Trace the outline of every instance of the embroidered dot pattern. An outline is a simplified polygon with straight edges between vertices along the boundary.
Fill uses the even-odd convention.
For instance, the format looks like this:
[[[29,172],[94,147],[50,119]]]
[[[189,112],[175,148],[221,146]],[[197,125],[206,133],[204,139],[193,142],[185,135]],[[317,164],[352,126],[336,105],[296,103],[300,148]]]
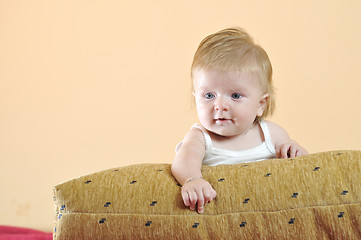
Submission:
[[[197,228],[199,225],[199,223],[195,223],[191,226],[194,228]]]
[[[338,218],[343,218],[344,214],[344,212],[340,212],[338,216]]]
[[[292,216],[292,218],[285,219],[285,224],[286,222],[291,225],[293,224],[297,224],[296,218]],[[345,212],[339,212],[334,214],[336,215],[336,214],[338,219],[344,218]],[[290,193],[291,198],[295,199],[299,197],[299,193],[297,192],[292,192],[294,193]],[[108,201],[102,204],[104,208],[109,208],[112,204],[112,202]],[[318,166],[314,166],[316,167],[311,168],[313,172],[319,172],[323,170]],[[158,203],[158,201],[154,200],[149,203],[149,207],[155,207]],[[144,223],[145,228],[146,227],[150,227],[153,223],[152,219]],[[245,228],[247,224],[247,221],[243,221],[239,223],[239,227],[241,228]],[[193,222],[191,226],[195,229],[199,227],[201,223],[197,222]],[[106,218],[102,218],[98,221],[100,225],[106,223],[107,219]],[[262,176],[268,178],[272,176],[272,172],[267,172]],[[350,192],[347,190],[342,190],[341,194],[342,196],[346,196]],[[243,200],[243,204],[247,204],[250,202],[250,198],[246,198]],[[225,182],[226,178],[220,178],[216,181],[221,182]],[[66,207],[66,205],[61,205],[60,211],[64,211]],[[136,184],[138,180],[133,180],[128,183],[131,184]],[[88,180],[83,183],[88,185],[88,184],[92,183],[92,180]],[[59,212],[58,219],[61,219],[63,215],[64,214],[60,213]],[[162,169],[157,169],[156,171],[160,173],[165,171]],[[117,170],[112,170],[115,172],[119,172],[119,169],[115,169]],[[177,182],[177,186],[181,187],[182,186],[178,183]],[[246,167],[249,165],[242,165],[242,167]],[[54,232],[58,231],[55,227]],[[343,153],[339,153],[335,155],[340,155]],[[292,158],[288,160],[290,161],[294,160]]]
[[[296,218],[292,218],[288,220],[288,224],[295,224],[296,220]],[[292,192],[291,198],[298,198],[299,194],[298,192],[294,192],[293,194]],[[152,201],[149,205],[150,207],[154,207],[159,202],[157,201]],[[246,221],[242,221],[239,226],[242,228],[246,227],[247,223]],[[192,224],[192,228],[199,228],[197,227],[201,224],[197,222],[196,222]],[[147,227],[151,226],[152,222],[153,221],[148,221],[145,223],[145,227]],[[337,216],[339,217],[337,218],[343,218],[344,214],[344,212],[339,212]],[[245,198],[243,202],[243,204],[245,204],[249,203],[250,199],[251,198]],[[269,172],[264,175],[264,177],[271,177],[273,173]],[[106,219],[107,218],[103,218],[98,222],[101,224],[105,223]],[[320,170],[320,167],[314,167],[312,170],[316,172]],[[105,207],[109,207],[111,204],[111,202],[106,202],[104,206]],[[226,178],[221,178],[217,180],[219,181],[217,182],[224,182]],[[348,191],[344,190],[341,194],[342,195],[347,195]],[[138,182],[134,180],[130,182],[130,184],[134,184]],[[162,168],[157,170],[157,172],[163,172]],[[88,184],[93,181],[89,180],[84,183]],[[65,209],[65,205],[62,205],[61,211]],[[177,186],[181,187],[182,186],[178,183],[177,182]],[[243,167],[247,167],[249,165],[242,165]],[[59,214],[59,219],[61,218],[62,214]],[[292,158],[288,160],[290,161],[294,160]],[[120,171],[118,170],[113,170],[116,171]]]
[[[320,168],[321,167],[316,167],[312,170],[314,171],[318,171]]]

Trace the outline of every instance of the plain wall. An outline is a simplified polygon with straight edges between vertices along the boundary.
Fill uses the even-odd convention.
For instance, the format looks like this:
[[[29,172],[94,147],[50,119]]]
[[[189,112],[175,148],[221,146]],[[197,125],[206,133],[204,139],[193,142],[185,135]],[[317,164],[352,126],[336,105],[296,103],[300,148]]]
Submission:
[[[139,163],[172,163],[175,146],[197,119],[191,99],[190,86],[190,67],[193,55],[200,41],[207,35],[227,27],[243,26],[268,53],[274,67],[274,81],[277,88],[276,111],[271,120],[277,122],[289,132],[290,136],[308,149],[310,153],[333,150],[348,149],[360,150],[361,118],[359,95],[361,88],[361,0],[301,1],[248,1],[232,0],[167,1],[163,0],[145,1],[124,0],[120,1],[80,0],[50,1],[0,0],[0,224],[29,227],[52,232],[54,213],[52,194],[54,185],[79,176],[110,168]]]

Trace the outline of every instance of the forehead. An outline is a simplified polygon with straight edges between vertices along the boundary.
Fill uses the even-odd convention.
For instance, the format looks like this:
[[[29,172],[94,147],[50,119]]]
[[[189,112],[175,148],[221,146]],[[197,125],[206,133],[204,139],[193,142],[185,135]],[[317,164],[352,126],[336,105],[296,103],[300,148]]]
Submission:
[[[230,71],[208,70],[195,70],[193,73],[193,84],[195,90],[200,89],[204,89],[218,87],[223,87],[235,89],[240,88],[249,87],[260,88],[259,74],[255,72],[247,71]]]

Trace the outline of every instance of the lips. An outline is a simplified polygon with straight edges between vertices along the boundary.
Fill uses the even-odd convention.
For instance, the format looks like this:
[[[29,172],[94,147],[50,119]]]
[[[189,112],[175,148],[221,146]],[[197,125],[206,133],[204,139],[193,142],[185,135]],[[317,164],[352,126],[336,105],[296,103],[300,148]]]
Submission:
[[[233,121],[231,119],[223,118],[216,118],[215,121],[217,123],[228,123]]]

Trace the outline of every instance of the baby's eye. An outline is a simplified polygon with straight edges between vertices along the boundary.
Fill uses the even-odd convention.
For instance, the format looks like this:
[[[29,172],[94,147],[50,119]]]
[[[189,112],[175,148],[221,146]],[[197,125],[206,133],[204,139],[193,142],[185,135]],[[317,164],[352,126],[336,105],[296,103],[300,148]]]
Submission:
[[[211,99],[215,97],[216,96],[212,93],[205,93],[204,96],[206,99]]]
[[[230,96],[234,99],[238,99],[242,98],[242,95],[239,93],[234,93]]]

